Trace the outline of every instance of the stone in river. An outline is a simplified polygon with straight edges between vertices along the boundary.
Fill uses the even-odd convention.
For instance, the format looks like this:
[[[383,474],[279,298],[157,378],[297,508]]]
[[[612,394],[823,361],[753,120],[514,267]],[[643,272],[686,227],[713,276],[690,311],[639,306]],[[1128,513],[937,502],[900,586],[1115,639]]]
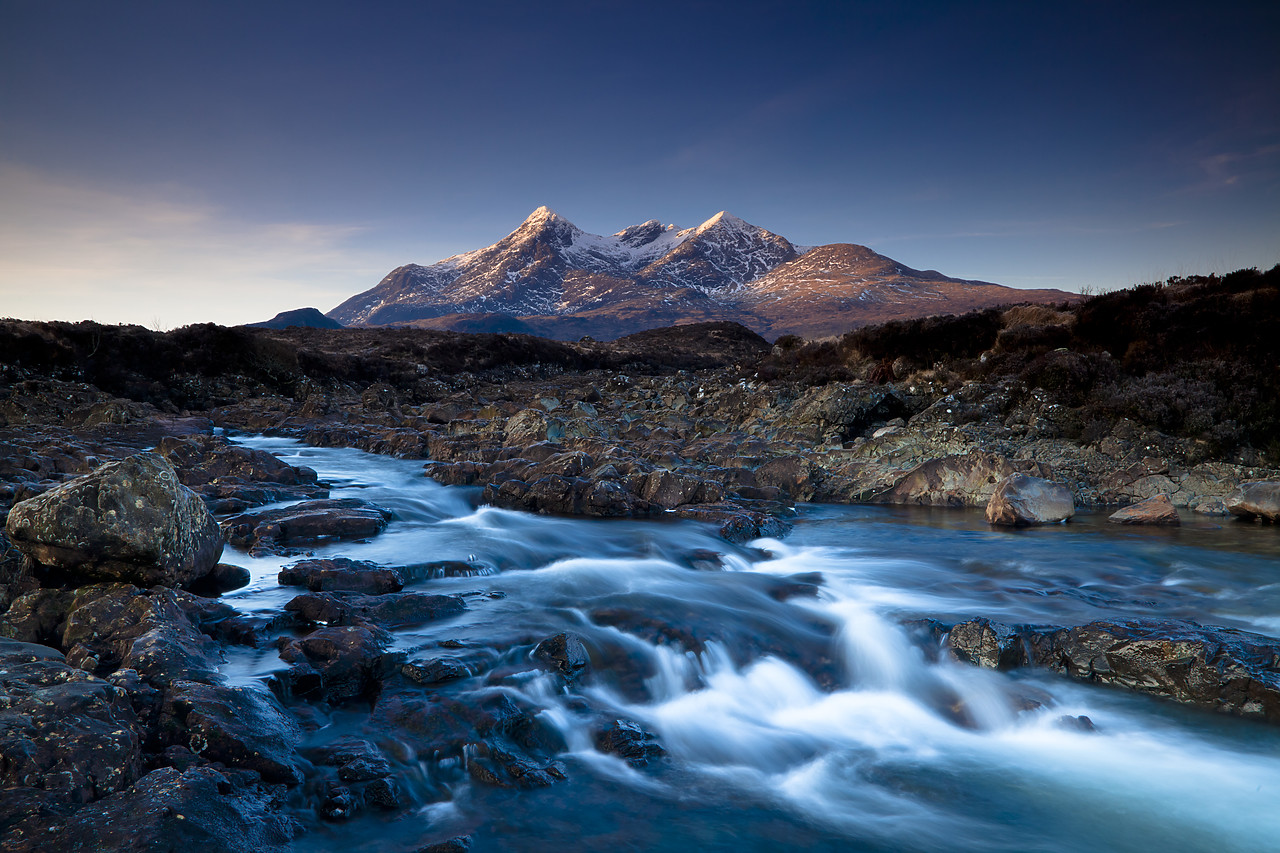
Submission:
[[[991,524],[1014,526],[1021,526],[1065,521],[1075,514],[1072,494],[1065,486],[1045,479],[1018,473],[1009,476],[1001,481],[993,493],[986,507],[986,518]]]
[[[1167,495],[1160,494],[1121,509],[1109,516],[1108,521],[1113,523],[1173,526],[1179,526],[1181,522],[1176,509]]]
[[[239,515],[223,523],[229,543],[241,547],[257,547],[318,541],[330,538],[366,538],[381,533],[393,516],[391,511],[360,499],[337,499],[307,501],[280,509]]]

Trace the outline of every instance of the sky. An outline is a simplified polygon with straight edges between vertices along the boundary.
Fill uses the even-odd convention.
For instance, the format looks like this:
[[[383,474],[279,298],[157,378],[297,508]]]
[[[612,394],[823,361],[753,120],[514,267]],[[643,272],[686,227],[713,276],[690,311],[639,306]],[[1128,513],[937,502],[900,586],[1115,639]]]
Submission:
[[[911,267],[1014,286],[1100,291],[1173,276],[1272,267],[1280,253],[1280,2],[752,2],[327,2],[323,0],[0,0],[0,316],[138,324],[165,329],[196,322],[247,323],[304,305],[329,310],[403,263],[428,263],[499,240],[542,204],[590,232],[604,235],[652,218],[690,228],[723,209],[800,244],[862,243]]]

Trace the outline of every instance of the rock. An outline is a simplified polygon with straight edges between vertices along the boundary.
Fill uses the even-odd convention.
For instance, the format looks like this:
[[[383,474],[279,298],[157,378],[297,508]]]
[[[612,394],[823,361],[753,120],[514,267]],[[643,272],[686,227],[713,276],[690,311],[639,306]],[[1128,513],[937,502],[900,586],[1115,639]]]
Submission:
[[[351,623],[359,619],[390,627],[419,624],[451,617],[467,610],[465,602],[460,596],[417,593],[410,592],[376,595],[316,593],[297,596],[285,605],[285,610],[297,614],[306,621],[331,625]]]
[[[234,767],[241,767],[256,771],[268,782],[298,783],[302,779],[295,763],[294,748],[301,738],[301,729],[272,695],[245,687],[232,687],[177,680],[171,684],[164,703],[164,713],[185,731],[186,744],[194,754]]]
[[[392,511],[358,499],[305,501],[285,508],[235,516],[222,524],[229,542],[240,547],[256,547],[318,541],[331,538],[368,538],[381,532],[393,516]]]
[[[1012,669],[1025,662],[1021,636],[1010,627],[981,618],[954,625],[947,636],[947,645],[956,659],[986,668],[997,669]]]
[[[1009,668],[1027,664],[1045,667],[1077,679],[1135,690],[1228,714],[1280,723],[1280,640],[1248,632],[1167,620],[1099,621],[1073,628],[1020,628],[1012,631],[980,619],[954,626],[949,643],[958,658],[982,665]]]
[[[103,584],[79,589],[68,610],[61,638],[61,646],[67,650],[68,662],[101,676],[119,669],[133,669],[148,681],[163,686],[176,679],[209,681],[216,680],[221,656],[216,644],[202,629],[235,613],[231,607],[180,591],[158,588],[145,592],[128,584]]]
[[[566,681],[574,681],[590,663],[590,656],[580,636],[572,633],[561,633],[543,640],[534,649],[533,656],[555,670],[559,671]]]
[[[1064,521],[1074,515],[1074,505],[1071,493],[1066,487],[1048,480],[1021,474],[1013,474],[1001,481],[993,493],[987,505],[986,516],[988,522],[999,525],[1020,526]]]
[[[33,643],[56,647],[60,645],[67,612],[74,600],[74,593],[68,590],[52,589],[35,589],[16,598],[0,620],[0,635],[26,643]]]
[[[518,412],[506,421],[503,438],[505,446],[520,447],[544,441],[556,443],[562,440],[564,433],[564,422],[557,418],[548,417],[545,410],[531,408]]]
[[[617,719],[605,726],[595,737],[595,744],[599,751],[618,755],[632,765],[638,767],[646,766],[650,761],[666,755],[665,749],[657,743],[653,734],[644,730],[638,723],[629,720]]]
[[[5,528],[15,547],[42,565],[54,567],[81,581],[120,580],[145,586],[160,585],[176,587],[189,585],[206,575],[218,561],[223,547],[223,534],[200,498],[180,483],[171,465],[154,453],[143,453],[104,465],[90,473],[13,506]]]
[[[294,665],[288,673],[289,686],[295,695],[313,696],[333,704],[370,696],[378,690],[385,675],[398,668],[403,660],[403,653],[387,653],[392,636],[377,627],[360,626],[333,626],[320,629],[301,639],[281,639],[280,658]]]
[[[1032,662],[1083,680],[1128,688],[1235,715],[1280,722],[1280,641],[1261,635],[1224,628],[1204,627],[1194,623],[1154,620],[1139,620],[1123,623],[1095,622],[1084,626],[1040,632],[1031,639]]]
[[[208,767],[193,767],[183,772],[168,766],[150,772],[130,788],[81,809],[65,820],[39,815],[11,831],[4,848],[11,853],[45,853],[52,850],[81,851],[181,851],[185,853],[284,853],[302,830],[294,820],[280,814],[280,805],[272,789]]]
[[[497,506],[550,514],[581,515],[596,517],[645,517],[662,511],[648,501],[630,492],[618,482],[610,480],[595,481],[584,478],[549,475],[530,482],[514,478],[487,484],[483,494],[484,502]]]
[[[141,761],[140,727],[125,691],[66,663],[63,655],[48,647],[0,639],[0,788],[6,789],[0,797],[8,797],[13,789],[34,788],[55,793],[69,802],[90,802],[128,787],[138,777]]]
[[[1280,481],[1243,482],[1224,499],[1226,509],[1232,514],[1247,520],[1261,520],[1280,524]]]
[[[278,575],[278,582],[283,586],[304,586],[313,592],[334,591],[349,591],[377,595],[399,591],[404,586],[404,580],[398,570],[380,567],[370,562],[352,560],[347,558],[305,560],[281,570]]]
[[[1181,522],[1177,511],[1169,497],[1161,494],[1119,510],[1109,516],[1108,521],[1113,523],[1173,526],[1179,526]]]
[[[869,502],[878,503],[943,506],[983,506],[988,504],[999,483],[1013,474],[1025,473],[1000,454],[976,451],[961,455],[953,455],[926,461],[912,469],[892,486],[870,496]]]
[[[715,504],[687,505],[675,509],[674,516],[719,525],[718,535],[727,541],[737,544],[764,537],[781,538],[791,531],[792,526],[789,522],[762,512],[751,511],[729,502]]]
[[[248,569],[225,563],[217,563],[206,576],[190,585],[190,589],[197,594],[212,597],[247,586],[252,581],[252,574]]]
[[[173,465],[182,483],[200,494],[212,509],[237,505],[245,507],[280,501],[322,498],[328,496],[328,488],[317,484],[317,473],[309,468],[291,466],[267,452],[235,444],[220,436],[198,435],[182,437],[166,437],[155,450]]]

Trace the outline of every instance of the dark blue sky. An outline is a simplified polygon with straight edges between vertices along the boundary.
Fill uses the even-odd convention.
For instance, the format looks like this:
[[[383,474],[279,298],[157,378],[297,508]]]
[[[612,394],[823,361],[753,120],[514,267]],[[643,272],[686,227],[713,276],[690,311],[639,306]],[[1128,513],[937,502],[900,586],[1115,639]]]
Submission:
[[[690,227],[723,208],[802,244],[857,241],[915,267],[1013,285],[1103,289],[1179,274],[1273,265],[1280,250],[1280,3],[725,3],[129,2],[0,0],[0,314],[170,326],[197,321],[248,322],[306,304],[326,310],[403,262],[429,262],[497,240],[543,203],[595,234],[653,218]]]

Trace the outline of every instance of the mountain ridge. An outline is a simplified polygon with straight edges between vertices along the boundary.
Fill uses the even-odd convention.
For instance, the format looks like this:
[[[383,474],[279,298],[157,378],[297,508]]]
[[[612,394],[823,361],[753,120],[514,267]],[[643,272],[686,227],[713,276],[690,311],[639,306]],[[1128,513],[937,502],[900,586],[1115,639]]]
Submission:
[[[586,334],[605,339],[661,325],[731,319],[766,335],[794,333],[811,337],[838,333],[869,323],[934,313],[952,313],[1008,302],[1065,302],[1080,297],[1060,290],[1020,290],[986,282],[952,278],[934,270],[918,271],[856,243],[798,247],[786,238],[722,210],[696,227],[681,229],[652,219],[606,236],[590,234],[544,205],[534,210],[516,229],[490,246],[451,256],[431,265],[407,264],[395,268],[370,290],[354,295],[326,314],[346,326],[410,325],[428,328],[512,328],[512,320],[536,333],[558,338]]]

